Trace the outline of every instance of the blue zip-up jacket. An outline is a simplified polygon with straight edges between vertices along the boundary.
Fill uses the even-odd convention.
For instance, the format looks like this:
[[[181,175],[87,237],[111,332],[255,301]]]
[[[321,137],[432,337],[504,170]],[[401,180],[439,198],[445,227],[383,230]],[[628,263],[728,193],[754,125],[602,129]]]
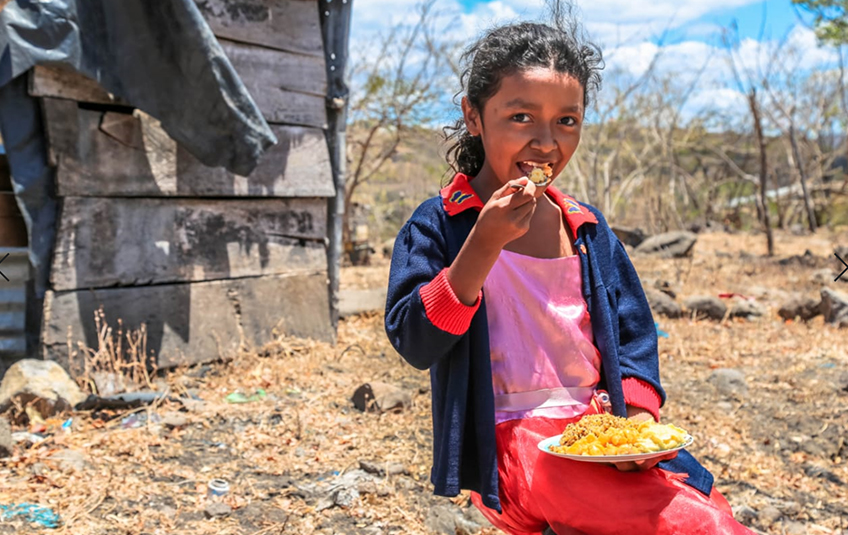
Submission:
[[[476,305],[469,307],[459,302],[447,283],[444,273],[456,257],[476,221],[483,204],[468,183],[467,177],[459,173],[439,196],[423,202],[398,234],[392,257],[385,318],[386,331],[393,346],[414,368],[431,370],[433,433],[433,463],[431,478],[436,495],[455,496],[464,488],[478,492],[487,507],[500,511],[495,430],[495,411],[485,298],[481,293]],[[623,246],[596,208],[578,202],[549,186],[547,194],[559,204],[575,239],[574,245],[580,257],[583,288],[596,345],[602,357],[601,387],[609,393],[614,414],[626,417],[626,385],[649,390],[659,398],[657,407],[666,399],[659,380],[656,327],[638,276]],[[714,478],[689,452],[681,451],[676,458],[659,465],[669,471],[688,474],[686,483],[709,496]]]

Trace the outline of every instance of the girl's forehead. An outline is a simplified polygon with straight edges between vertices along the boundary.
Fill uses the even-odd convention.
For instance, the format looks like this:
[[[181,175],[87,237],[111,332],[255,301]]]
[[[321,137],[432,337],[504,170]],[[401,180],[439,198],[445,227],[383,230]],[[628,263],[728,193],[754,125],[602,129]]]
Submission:
[[[582,106],[584,89],[577,78],[570,74],[561,72],[545,67],[536,67],[520,70],[505,76],[501,79],[498,90],[491,99],[500,100],[503,105],[515,101],[522,101],[539,100],[568,102],[572,101],[579,102]]]

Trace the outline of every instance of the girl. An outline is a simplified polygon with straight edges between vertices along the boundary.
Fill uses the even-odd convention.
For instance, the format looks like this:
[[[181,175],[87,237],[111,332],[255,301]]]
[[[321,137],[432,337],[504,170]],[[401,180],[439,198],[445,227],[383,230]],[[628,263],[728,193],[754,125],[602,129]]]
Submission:
[[[558,434],[583,415],[605,411],[635,419],[658,418],[664,395],[659,379],[656,329],[638,277],[623,248],[599,212],[546,184],[536,184],[526,178],[535,167],[551,167],[554,178],[563,170],[579,144],[585,110],[600,81],[601,52],[581,40],[579,28],[525,23],[496,28],[470,47],[464,55],[462,120],[456,125],[447,159],[458,173],[440,195],[423,203],[400,231],[393,253],[385,319],[387,333],[396,350],[412,365],[431,372],[434,445],[431,479],[437,495],[454,496],[462,489],[471,489],[473,502],[495,526],[511,534],[538,534],[549,528],[557,534],[718,534],[751,533],[733,519],[728,503],[712,487],[713,477],[686,451],[661,463],[619,463],[616,467],[567,460],[542,453],[536,447],[540,440]]]

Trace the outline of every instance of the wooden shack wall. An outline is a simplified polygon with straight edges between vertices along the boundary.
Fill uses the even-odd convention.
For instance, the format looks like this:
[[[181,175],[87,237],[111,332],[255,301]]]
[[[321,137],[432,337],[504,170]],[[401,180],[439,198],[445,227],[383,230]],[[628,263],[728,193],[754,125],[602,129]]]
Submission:
[[[149,347],[165,367],[214,359],[235,350],[241,343],[262,344],[276,331],[331,341],[334,335],[330,317],[327,272],[327,197],[335,195],[324,129],[327,123],[325,100],[327,86],[317,0],[251,0],[251,10],[234,9],[231,0],[212,0],[197,3],[232,63],[279,140],[249,176],[239,176],[220,168],[207,168],[166,135],[155,119],[122,104],[92,81],[60,69],[37,67],[31,75],[30,93],[42,98],[50,161],[57,169],[57,194],[63,199],[45,312],[42,338],[45,358],[67,360],[69,343],[97,347],[94,313],[101,307],[109,324],[121,319],[124,331],[146,326]]]

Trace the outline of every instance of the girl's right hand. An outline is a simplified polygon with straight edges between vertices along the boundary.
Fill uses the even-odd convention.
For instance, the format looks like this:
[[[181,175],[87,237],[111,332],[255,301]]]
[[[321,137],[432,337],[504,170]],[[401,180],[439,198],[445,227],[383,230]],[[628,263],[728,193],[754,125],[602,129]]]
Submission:
[[[476,238],[488,241],[500,250],[508,243],[522,236],[529,230],[530,222],[534,213],[537,199],[542,190],[537,191],[536,186],[528,178],[524,177],[509,182],[494,192],[481,211],[475,226]],[[513,188],[514,184],[523,185],[523,188]]]

